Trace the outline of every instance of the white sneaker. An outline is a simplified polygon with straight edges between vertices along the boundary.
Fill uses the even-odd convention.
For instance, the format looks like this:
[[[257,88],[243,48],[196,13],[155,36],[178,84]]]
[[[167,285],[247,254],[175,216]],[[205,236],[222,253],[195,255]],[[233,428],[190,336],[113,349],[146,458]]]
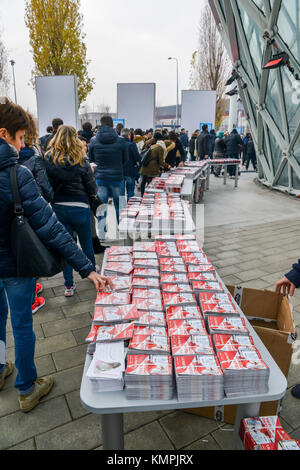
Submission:
[[[76,286],[74,282],[73,286],[67,287],[65,289],[64,296],[69,297],[74,296],[76,288]]]

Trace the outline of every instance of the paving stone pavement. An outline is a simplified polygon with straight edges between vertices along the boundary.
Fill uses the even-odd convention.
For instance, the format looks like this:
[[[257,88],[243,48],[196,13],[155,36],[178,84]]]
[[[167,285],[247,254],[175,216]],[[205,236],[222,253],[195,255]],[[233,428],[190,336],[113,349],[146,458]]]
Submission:
[[[102,441],[100,418],[87,412],[80,403],[79,392],[86,348],[84,339],[90,327],[95,293],[93,286],[86,280],[82,280],[76,275],[78,289],[74,298],[64,298],[63,293],[63,276],[59,275],[43,282],[46,306],[34,316],[34,325],[37,337],[36,346],[36,363],[39,376],[54,374],[55,384],[50,394],[42,399],[40,404],[28,414],[23,414],[19,411],[16,391],[13,387],[16,372],[8,378],[0,395],[0,449],[29,450],[45,450],[80,449],[84,450],[101,449]],[[210,227],[206,229],[204,250],[211,259],[225,283],[272,290],[276,281],[290,268],[292,263],[300,256],[300,218],[242,227],[241,224]],[[125,448],[129,450],[149,449],[157,450],[178,449],[201,450],[226,450],[232,448],[232,425],[218,425],[215,421],[181,411],[126,414],[124,420]],[[281,416],[285,429],[295,437],[300,438],[300,403],[290,395],[290,388],[300,381],[300,365],[293,364],[289,376],[288,390],[284,399]],[[295,323],[300,332],[300,289],[295,295],[293,302]],[[8,358],[14,359],[13,337],[8,323]],[[97,263],[101,264],[102,257],[97,256]]]

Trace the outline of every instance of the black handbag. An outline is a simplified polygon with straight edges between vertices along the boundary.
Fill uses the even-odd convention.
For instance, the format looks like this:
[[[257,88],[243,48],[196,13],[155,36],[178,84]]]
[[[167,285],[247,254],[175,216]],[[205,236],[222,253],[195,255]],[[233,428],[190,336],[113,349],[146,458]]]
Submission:
[[[45,246],[30,225],[24,213],[20,197],[17,180],[17,167],[16,165],[11,168],[10,179],[14,205],[14,217],[11,226],[10,236],[12,252],[15,258],[17,269],[17,276],[29,278],[34,277],[51,277],[61,272],[67,264],[65,260],[57,253]]]
[[[96,216],[97,210],[100,205],[102,205],[102,201],[100,197],[97,194],[96,196],[90,197],[89,198],[90,207],[94,215],[95,216]]]

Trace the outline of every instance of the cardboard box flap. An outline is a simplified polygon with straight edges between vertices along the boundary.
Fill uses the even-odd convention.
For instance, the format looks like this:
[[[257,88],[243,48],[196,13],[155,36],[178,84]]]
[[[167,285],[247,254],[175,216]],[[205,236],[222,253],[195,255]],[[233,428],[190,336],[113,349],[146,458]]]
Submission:
[[[295,326],[290,303],[287,297],[283,297],[279,310],[277,320],[277,325],[279,330],[291,333],[295,333]]]
[[[276,321],[278,312],[282,301],[284,297],[282,294],[277,294],[271,291],[254,289],[246,288],[239,289],[239,294],[240,298],[235,299],[239,305],[244,314],[248,317],[259,318]],[[228,285],[230,286],[226,286],[231,294],[234,296],[235,291],[235,287]]]

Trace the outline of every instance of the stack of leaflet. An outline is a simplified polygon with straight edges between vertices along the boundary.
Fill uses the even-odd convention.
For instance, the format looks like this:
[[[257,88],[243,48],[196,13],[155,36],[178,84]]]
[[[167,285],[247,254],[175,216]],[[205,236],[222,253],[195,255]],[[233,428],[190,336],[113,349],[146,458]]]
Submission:
[[[200,319],[190,319],[168,320],[168,331],[170,337],[178,335],[202,335],[207,336],[207,331],[205,327],[204,319],[198,318]]]
[[[181,193],[181,192],[185,177],[184,175],[180,175],[172,173],[168,178],[165,184],[165,189],[166,193]]]
[[[115,292],[122,292],[129,293],[131,289],[132,280],[131,276],[118,276],[112,275],[114,276],[110,276],[110,278],[112,282],[114,287],[113,290]],[[111,290],[108,286],[107,288],[107,292],[110,292]]]
[[[217,357],[213,355],[195,355],[191,356],[184,356],[174,357],[174,365],[176,378],[178,398],[179,400],[196,402],[206,400],[221,400],[224,396],[224,376]]]
[[[250,349],[254,347],[254,342],[251,336],[237,335],[229,335],[231,334],[226,335],[214,334],[213,337],[213,341],[216,351],[235,351],[241,348],[243,349],[249,347]]]
[[[200,310],[198,306],[194,307],[168,307],[166,310],[167,321],[174,320],[182,320],[199,319],[203,319]]]
[[[166,329],[165,328],[158,330],[158,327],[147,327],[147,330],[144,330],[143,334],[136,334],[135,332],[129,344],[128,354],[149,354],[170,355],[170,339],[166,332],[165,336],[162,331]]]
[[[166,322],[164,312],[160,311],[139,311],[139,318],[134,321],[135,325],[138,326],[138,325],[145,326],[166,326]]]
[[[104,392],[110,392],[123,390],[124,386],[125,354],[124,342],[121,341],[113,343],[101,344],[97,343],[93,358],[86,375],[91,382],[93,391],[97,393]]]
[[[104,275],[109,276],[115,275],[120,276],[127,276],[131,274],[133,270],[133,266],[132,262],[108,262],[105,266],[104,271]]]
[[[174,393],[174,386],[172,360],[170,356],[148,355],[129,355],[125,374],[126,396],[128,400],[172,400]]]
[[[166,273],[161,273],[160,280],[160,282],[162,286],[162,290],[164,290],[164,285],[167,284],[179,283],[180,284],[189,284],[189,281],[187,276],[186,273],[177,273],[169,272],[171,273],[164,272]]]
[[[240,317],[228,316],[209,316],[207,319],[208,330],[210,334],[233,335],[250,335],[246,325],[244,318]]]
[[[165,308],[167,308],[173,306],[197,306],[197,303],[196,298],[194,294],[181,294],[163,293],[163,300]]]
[[[224,316],[228,315],[233,316],[240,316],[240,314],[232,300],[230,294],[224,293],[200,292],[198,298],[199,304],[203,315],[206,316],[212,315],[216,316],[217,315]]]
[[[126,323],[138,320],[140,315],[137,309],[134,305],[124,305],[116,307],[105,307],[95,306],[95,309],[93,319],[93,325],[100,325],[120,323]]]
[[[108,306],[114,306],[129,305],[130,303],[130,294],[125,292],[98,292],[97,295],[95,305],[100,307],[103,306],[103,307]]]
[[[180,356],[205,355],[214,355],[214,350],[211,338],[208,334],[204,335],[190,335],[172,336],[171,341],[172,353],[173,357]]]
[[[218,351],[217,354],[225,377],[224,384],[225,392],[227,397],[232,397],[241,395],[258,394],[268,393],[268,383],[270,371],[268,367],[262,359],[258,350],[254,347],[247,347],[243,349],[241,347],[235,351]]]
[[[268,417],[260,417],[246,418],[242,420],[239,433],[241,440],[245,450],[300,450],[300,442],[297,440],[293,440],[283,428],[277,415]]]
[[[99,327],[96,339],[96,343],[102,343],[120,341],[129,341],[133,337],[134,327],[134,323],[132,322],[130,323],[116,324],[108,326],[99,326]]]

